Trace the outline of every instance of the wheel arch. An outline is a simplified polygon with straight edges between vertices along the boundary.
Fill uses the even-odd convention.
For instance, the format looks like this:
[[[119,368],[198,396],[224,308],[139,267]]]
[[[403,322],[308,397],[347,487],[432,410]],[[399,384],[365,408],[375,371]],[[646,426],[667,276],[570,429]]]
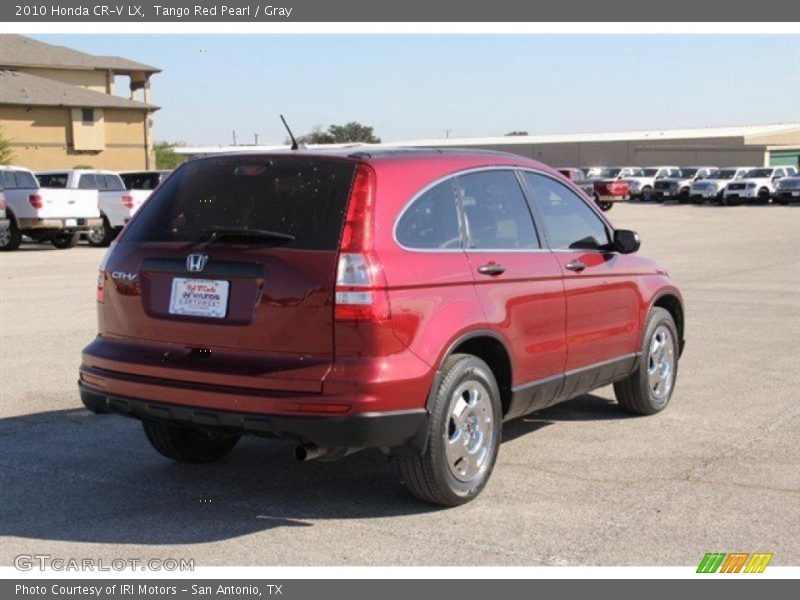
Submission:
[[[450,343],[447,349],[440,358],[426,405],[429,410],[443,375],[442,367],[448,358],[453,354],[462,353],[474,355],[488,364],[496,380],[500,391],[503,416],[507,413],[510,406],[512,394],[513,368],[511,357],[506,340],[496,332],[488,329],[479,329],[463,333]]]
[[[676,291],[670,290],[665,290],[656,295],[651,302],[648,313],[655,307],[662,308],[668,311],[672,317],[678,331],[679,353],[682,353],[685,345],[685,339],[684,335],[685,329],[685,313],[682,299]]]

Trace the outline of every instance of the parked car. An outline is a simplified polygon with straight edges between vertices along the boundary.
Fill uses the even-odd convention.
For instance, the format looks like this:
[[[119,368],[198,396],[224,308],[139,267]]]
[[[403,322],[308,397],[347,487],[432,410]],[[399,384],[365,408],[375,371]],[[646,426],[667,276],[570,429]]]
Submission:
[[[7,217],[6,209],[7,205],[3,188],[2,178],[0,175],[0,249],[8,245],[10,233],[10,223]]]
[[[656,180],[667,177],[677,176],[679,172],[679,167],[675,166],[663,166],[659,167],[647,167],[636,170],[625,178],[629,185],[630,200],[640,200],[645,201],[650,199]]]
[[[723,202],[730,206],[739,204],[742,200],[756,202],[760,204],[768,204],[776,190],[775,185],[781,178],[797,175],[796,168],[789,166],[783,167],[762,167],[749,170],[740,180],[731,182],[726,185],[723,195]]]
[[[693,203],[700,204],[706,201],[715,201],[719,204],[723,204],[723,195],[726,185],[732,181],[741,180],[752,167],[731,167],[713,170],[707,177],[701,180],[693,182],[690,187],[690,199]]]
[[[597,182],[610,182],[620,180],[631,175],[639,169],[639,167],[632,167],[606,167],[601,170],[594,176],[589,178],[583,183],[582,187],[604,212],[610,210],[613,205],[613,202],[626,199],[628,192],[628,187],[626,184],[624,191],[625,197],[621,198],[609,191],[608,186],[597,186]],[[621,193],[623,186],[615,185],[614,190]],[[601,198],[603,195],[605,199]]]
[[[217,155],[184,163],[158,188],[122,232],[100,266],[97,290],[99,334],[83,351],[78,382],[83,403],[92,411],[119,413],[141,419],[147,439],[158,452],[176,461],[205,463],[227,456],[244,433],[295,440],[297,459],[335,459],[361,448],[379,448],[396,456],[404,483],[421,500],[444,505],[463,504],[479,494],[493,470],[501,436],[501,423],[614,382],[619,405],[635,414],[653,414],[665,409],[673,392],[685,333],[681,295],[661,265],[637,255],[639,239],[635,232],[614,228],[580,190],[549,167],[517,155],[463,150],[445,152],[405,149],[339,149]]]
[[[72,248],[77,242],[80,234],[100,222],[96,193],[90,190],[60,190],[41,187],[33,173],[24,167],[14,166],[0,166],[0,176],[7,206],[7,217],[10,221],[7,235],[0,235],[0,250],[14,250],[18,248],[24,235],[35,241],[50,241],[57,249]]]
[[[690,197],[690,190],[692,183],[704,179],[718,167],[711,166],[693,166],[689,167],[681,167],[678,174],[660,179],[654,183],[653,190],[653,199],[657,202],[661,202],[674,199],[682,203],[688,202]]]
[[[111,171],[88,169],[74,169],[68,170],[36,172],[43,187],[90,190],[96,190],[102,221],[87,232],[86,238],[89,244],[96,247],[107,247],[146,198],[136,198],[127,191],[119,174]]]
[[[605,212],[610,210],[615,202],[619,202],[627,200],[630,194],[629,182],[625,180],[600,180],[594,182],[593,187],[594,197],[595,201],[600,209]]]
[[[793,202],[800,202],[800,176],[795,175],[785,177],[777,181],[775,185],[775,193],[773,197],[776,203],[783,205],[786,205]]]

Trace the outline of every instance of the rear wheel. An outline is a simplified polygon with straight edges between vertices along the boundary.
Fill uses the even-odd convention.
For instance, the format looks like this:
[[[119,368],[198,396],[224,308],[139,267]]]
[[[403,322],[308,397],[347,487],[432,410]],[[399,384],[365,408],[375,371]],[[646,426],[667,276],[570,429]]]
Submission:
[[[613,202],[601,201],[597,201],[597,204],[600,209],[604,212],[610,211],[613,206]]]
[[[758,193],[757,199],[757,203],[761,205],[765,205],[769,204],[770,200],[770,191],[766,188],[761,188]]]
[[[87,240],[90,245],[94,247],[105,247],[109,246],[114,237],[112,228],[106,217],[103,215],[102,223],[91,228],[87,234]]]
[[[448,506],[464,504],[477,496],[488,481],[496,460],[502,431],[502,414],[499,390],[494,376],[486,363],[475,356],[464,354],[455,354],[448,358],[443,367],[443,376],[435,395],[430,414],[427,445],[422,456],[398,456],[401,476],[410,492],[422,501]]]
[[[190,463],[207,463],[216,461],[228,455],[239,441],[239,436],[213,433],[208,431],[190,428],[159,422],[143,421],[144,430],[148,440],[155,450],[166,457],[179,462]]]
[[[650,186],[646,186],[642,189],[641,196],[641,201],[644,202],[648,202],[651,200],[652,196],[652,187]]]
[[[53,236],[50,240],[53,246],[59,249],[66,249],[73,248],[78,243],[79,237],[79,233],[60,233]]]
[[[22,233],[16,226],[12,218],[8,228],[0,229],[0,251],[10,251],[18,249],[22,240]]]
[[[677,375],[679,352],[679,338],[673,318],[667,310],[656,307],[650,312],[641,349],[641,354],[637,370],[626,379],[614,384],[615,394],[619,403],[626,411],[641,415],[650,415],[662,411],[668,404],[672,394]]]

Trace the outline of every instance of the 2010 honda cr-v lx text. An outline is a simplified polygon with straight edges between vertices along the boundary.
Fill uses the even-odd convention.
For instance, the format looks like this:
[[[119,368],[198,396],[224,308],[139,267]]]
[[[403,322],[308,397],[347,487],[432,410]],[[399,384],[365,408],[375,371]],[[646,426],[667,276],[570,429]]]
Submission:
[[[485,486],[497,457],[503,423],[613,382],[620,406],[639,415],[664,410],[673,392],[683,340],[684,314],[681,296],[662,267],[636,255],[640,241],[634,232],[614,228],[581,191],[551,168],[523,157],[491,152],[387,149],[213,155],[183,164],[152,196],[128,224],[101,264],[97,288],[99,335],[83,351],[79,385],[84,404],[92,411],[122,413],[142,420],[147,438],[159,453],[178,461],[204,463],[226,456],[244,433],[295,440],[298,459],[334,459],[361,448],[378,448],[397,457],[403,481],[414,495],[433,503],[456,505],[473,499]]]

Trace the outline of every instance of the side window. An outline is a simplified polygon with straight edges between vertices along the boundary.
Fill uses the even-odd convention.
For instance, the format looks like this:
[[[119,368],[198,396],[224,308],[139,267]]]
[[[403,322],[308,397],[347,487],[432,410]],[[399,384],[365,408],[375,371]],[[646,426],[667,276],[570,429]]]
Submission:
[[[461,244],[460,230],[452,180],[448,180],[438,184],[421,195],[409,206],[398,221],[396,232],[397,241],[404,247],[415,249],[437,249],[460,248]]]
[[[530,211],[516,176],[512,170],[494,170],[461,175],[456,178],[456,188],[463,210],[469,240],[468,247],[474,249],[494,250],[511,249],[536,249],[540,247]]]
[[[98,189],[97,177],[93,174],[84,174],[80,176],[79,185],[79,189]]]
[[[3,170],[2,173],[3,180],[3,184],[6,189],[13,189],[17,187],[16,182],[16,178],[13,171],[7,170]]]
[[[116,175],[104,175],[105,183],[105,189],[113,191],[124,191],[125,187],[120,177]]]
[[[555,249],[590,249],[605,245],[610,242],[608,231],[605,222],[589,207],[587,203],[565,186],[546,176],[528,172],[524,172],[525,180],[532,193],[537,212],[543,223],[551,247]]]
[[[39,187],[36,179],[32,173],[25,171],[16,171],[16,185],[18,188],[29,189],[35,189]]]

